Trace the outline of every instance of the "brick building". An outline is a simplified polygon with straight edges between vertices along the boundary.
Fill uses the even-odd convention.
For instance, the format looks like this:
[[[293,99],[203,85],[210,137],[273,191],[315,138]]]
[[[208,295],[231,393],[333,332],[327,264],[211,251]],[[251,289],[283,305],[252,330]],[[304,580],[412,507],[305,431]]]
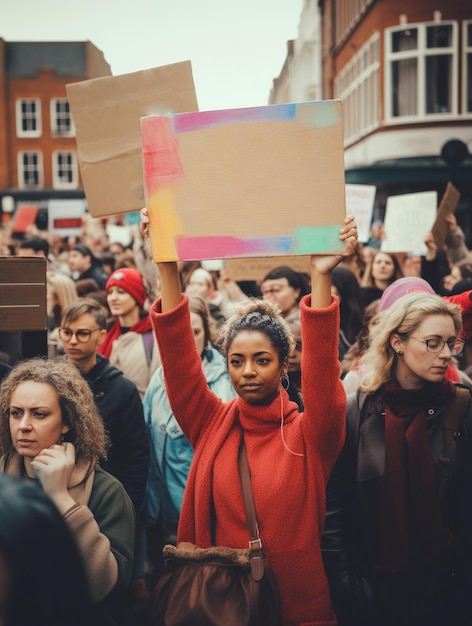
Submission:
[[[111,69],[102,52],[89,41],[77,42],[7,42],[0,38],[0,210],[11,212],[23,203],[46,209],[49,200],[84,199],[76,151],[75,131],[66,94],[66,85],[73,82],[110,75]]]
[[[461,0],[418,0],[412,3],[405,0],[321,0],[323,98],[341,98],[344,102],[346,182],[377,185],[376,210],[381,217],[387,196],[436,189],[440,198],[449,180],[462,194],[457,216],[468,237],[468,246],[472,247],[472,96],[472,3]]]

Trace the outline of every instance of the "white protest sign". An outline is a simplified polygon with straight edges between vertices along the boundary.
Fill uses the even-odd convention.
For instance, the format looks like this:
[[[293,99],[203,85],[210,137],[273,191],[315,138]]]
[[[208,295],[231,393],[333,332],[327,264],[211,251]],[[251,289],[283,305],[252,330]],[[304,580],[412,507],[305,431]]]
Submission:
[[[106,228],[110,243],[119,243],[126,247],[131,244],[132,240],[131,227],[127,225],[123,226],[108,224]]]
[[[431,229],[435,221],[437,209],[437,192],[429,191],[388,197],[387,201],[384,228],[385,237],[381,244],[381,250],[387,252],[405,252],[425,256],[427,249],[423,239]]]
[[[346,214],[350,214],[354,216],[356,221],[358,232],[358,241],[366,243],[370,236],[370,229],[376,192],[376,186],[372,185],[352,184],[346,184]]]
[[[81,236],[83,228],[82,220],[86,211],[86,201],[82,199],[66,199],[62,200],[48,200],[48,225],[49,231],[60,236],[62,238],[73,236]]]

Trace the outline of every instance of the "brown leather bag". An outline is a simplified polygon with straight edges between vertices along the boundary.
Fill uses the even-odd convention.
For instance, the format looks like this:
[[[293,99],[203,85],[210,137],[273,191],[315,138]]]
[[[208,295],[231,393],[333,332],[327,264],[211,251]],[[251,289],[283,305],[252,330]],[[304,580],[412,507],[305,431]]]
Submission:
[[[275,626],[281,625],[281,613],[277,583],[264,555],[259,534],[245,447],[242,440],[239,456],[239,467],[243,496],[251,539],[247,549],[234,549],[223,547],[200,548],[190,543],[182,542],[177,546],[164,546],[163,553],[166,564],[166,571],[157,584],[153,592],[150,615],[150,625],[155,626]]]

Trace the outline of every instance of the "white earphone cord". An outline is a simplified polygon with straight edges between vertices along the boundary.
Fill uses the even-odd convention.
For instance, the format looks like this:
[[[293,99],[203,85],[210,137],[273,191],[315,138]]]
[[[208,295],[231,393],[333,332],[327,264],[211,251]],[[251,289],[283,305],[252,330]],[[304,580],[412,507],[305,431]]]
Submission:
[[[283,402],[282,393],[280,393],[281,407],[281,436],[283,444],[287,451],[293,455],[301,457],[305,456],[304,455],[303,453],[299,453],[295,452],[289,448],[285,440],[283,427],[284,429],[284,421],[283,406]]]

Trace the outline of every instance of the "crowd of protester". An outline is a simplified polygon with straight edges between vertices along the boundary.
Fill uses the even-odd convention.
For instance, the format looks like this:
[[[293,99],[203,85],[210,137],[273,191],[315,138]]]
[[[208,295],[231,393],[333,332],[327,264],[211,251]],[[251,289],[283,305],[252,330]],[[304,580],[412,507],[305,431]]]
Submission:
[[[425,236],[426,256],[382,252],[382,223],[374,221],[369,241],[349,246],[349,252],[328,266],[330,301],[320,305],[313,291],[313,259],[305,274],[283,264],[251,282],[237,282],[223,265],[215,271],[199,261],[175,264],[175,276],[162,275],[163,265],[153,263],[146,239],[146,225],[127,229],[128,244],[109,239],[106,220],[85,219],[82,236],[60,238],[36,229],[19,235],[0,230],[1,256],[44,256],[47,266],[47,356],[26,360],[9,332],[0,334],[0,472],[38,481],[64,518],[86,565],[75,577],[85,576],[89,586],[81,591],[91,624],[125,626],[148,624],[151,594],[164,569],[161,548],[189,534],[198,539],[199,510],[194,510],[199,485],[193,461],[205,456],[197,427],[198,402],[217,414],[225,406],[243,407],[228,354],[228,329],[250,316],[263,318],[264,335],[278,352],[286,415],[289,438],[279,454],[320,474],[314,483],[302,473],[299,478],[312,495],[298,493],[306,510],[295,509],[294,534],[312,524],[305,538],[318,543],[327,577],[302,573],[304,585],[289,567],[287,554],[280,555],[275,541],[272,557],[284,600],[284,624],[335,623],[330,602],[315,586],[327,585],[339,626],[459,626],[472,623],[472,607],[466,594],[472,580],[472,410],[469,399],[454,433],[447,484],[440,500],[436,496],[444,459],[445,419],[458,387],[472,393],[472,252],[467,248],[464,233],[451,213],[444,248],[439,249],[431,232]],[[314,450],[290,426],[293,411],[309,420],[314,407],[325,407],[334,433],[336,414],[345,410],[334,398],[322,405],[316,395],[326,396],[326,384],[347,400],[345,425],[328,447]],[[322,345],[332,334],[323,337],[311,322],[312,306],[323,321],[335,305],[334,368]],[[276,324],[287,337],[287,354],[282,357],[279,346],[266,327]],[[292,557],[310,568],[323,567],[316,552]],[[286,490],[283,459],[272,460],[280,466],[270,477]],[[215,470],[207,468],[215,483],[217,469],[227,483],[231,475],[214,456]],[[217,540],[231,543],[231,531],[222,528],[217,519]],[[198,385],[188,381],[188,395],[179,369],[193,372]],[[230,515],[219,489],[217,516]],[[285,497],[273,487],[274,506],[285,504]],[[188,306],[190,328],[182,322],[182,303]],[[272,537],[270,522],[262,525],[269,538],[269,561]],[[173,323],[180,331],[169,340]],[[319,423],[310,436],[320,437]],[[191,496],[183,497],[189,479]]]

